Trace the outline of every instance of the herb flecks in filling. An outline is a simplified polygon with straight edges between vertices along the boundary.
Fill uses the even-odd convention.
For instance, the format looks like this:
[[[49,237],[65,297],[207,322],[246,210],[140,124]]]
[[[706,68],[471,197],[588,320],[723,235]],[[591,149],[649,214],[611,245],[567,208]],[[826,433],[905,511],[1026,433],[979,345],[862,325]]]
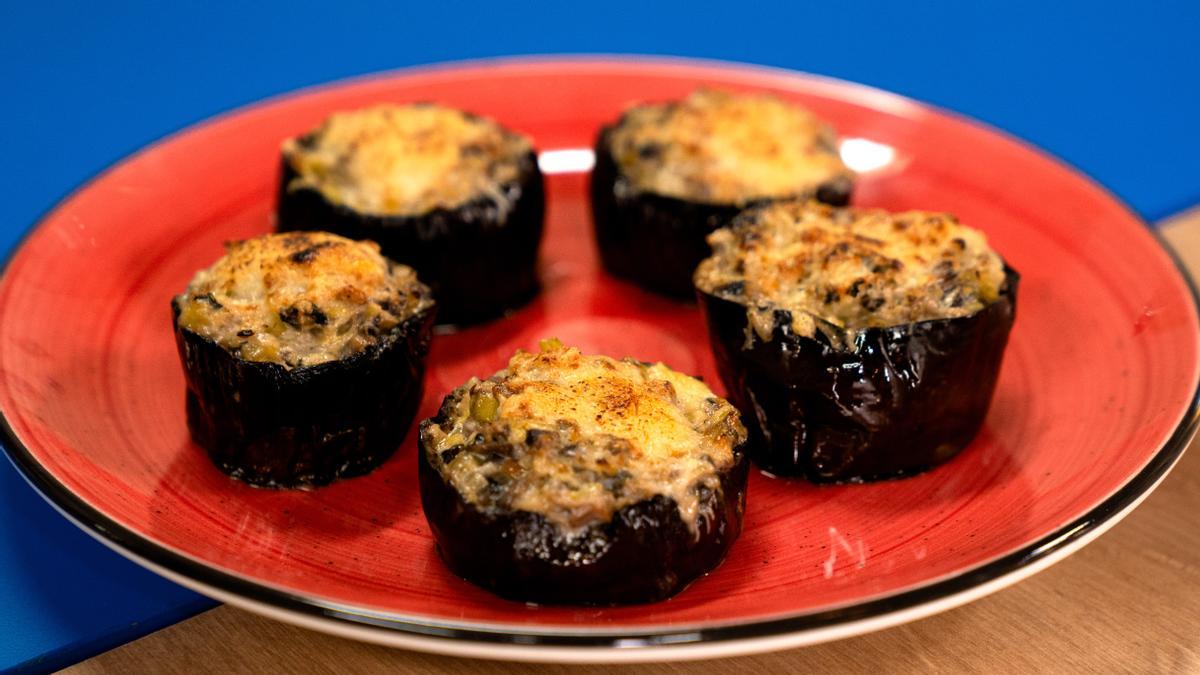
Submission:
[[[308,188],[318,190],[331,203],[344,205],[360,213],[401,216],[421,215],[437,208],[451,209],[479,198],[491,198],[506,209],[508,200],[505,186],[519,180],[522,160],[532,151],[528,140],[499,126],[496,122],[461,111],[430,104],[384,105],[333,115],[307,135],[285,141],[282,154],[299,176],[286,187],[290,191]]]
[[[428,289],[419,283],[412,269],[385,259],[374,242],[357,242],[327,233],[299,232],[270,235],[227,244],[227,254],[210,267],[197,273],[185,292],[176,298],[179,326],[212,340],[245,360],[278,363],[288,368],[305,367],[349,357],[386,338],[393,327],[432,304]]]
[[[820,331],[835,345],[848,346],[858,330],[972,315],[997,299],[1005,279],[1004,262],[988,245],[984,234],[962,224],[951,214],[916,211],[893,214],[879,209],[836,208],[813,202],[787,201],[744,212],[729,226],[708,236],[714,254],[699,265],[694,278],[699,290],[746,305],[753,334],[769,341],[781,310],[790,316],[792,332],[809,338]]]
[[[631,189],[699,202],[741,205],[760,200],[812,195],[821,183],[854,175],[841,161],[832,129],[807,110],[767,94],[734,94],[702,89],[679,101],[661,104],[647,104],[628,109],[610,135],[610,146],[616,162]]]
[[[663,365],[584,354],[547,339],[538,353],[516,352],[505,369],[486,380],[473,379],[453,392],[442,407],[442,423],[425,428],[427,459],[468,502],[483,510],[525,511],[540,514],[570,534],[610,520],[618,510],[659,495],[673,498],[685,523],[695,532],[698,518],[707,516],[720,492],[720,474],[734,466],[734,450],[747,436],[734,408],[697,379],[675,372]]]

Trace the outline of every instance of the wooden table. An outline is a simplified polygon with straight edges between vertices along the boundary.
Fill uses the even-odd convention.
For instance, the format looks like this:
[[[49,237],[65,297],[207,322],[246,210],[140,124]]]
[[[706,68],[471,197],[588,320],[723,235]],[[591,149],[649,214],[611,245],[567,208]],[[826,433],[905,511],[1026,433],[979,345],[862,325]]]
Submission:
[[[1068,559],[1026,581],[958,609],[892,629],[832,643],[788,651],[704,663],[712,671],[778,673],[803,671],[880,673],[945,671],[1200,672],[1200,448],[1192,447],[1152,496],[1115,528]],[[694,663],[629,666],[577,666],[489,662],[423,654],[362,644],[282,624],[226,605],[77,665],[69,673],[282,671],[286,672],[407,672],[567,673],[582,674],[687,672],[698,666]],[[1200,212],[1198,208],[1163,224],[1163,233],[1196,277],[1200,277]]]

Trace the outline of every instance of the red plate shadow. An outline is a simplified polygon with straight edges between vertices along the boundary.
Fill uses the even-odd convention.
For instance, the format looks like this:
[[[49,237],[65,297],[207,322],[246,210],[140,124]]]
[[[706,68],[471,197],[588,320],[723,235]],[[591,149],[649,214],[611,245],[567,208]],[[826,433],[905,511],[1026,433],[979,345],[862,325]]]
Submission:
[[[1197,384],[1197,315],[1188,283],[1143,224],[1102,189],[1055,161],[990,129],[891,95],[843,83],[762,69],[675,62],[558,60],[488,64],[407,72],[327,87],[259,104],[182,132],[123,161],[68,198],[40,223],[11,260],[0,290],[0,404],[10,429],[9,452],[40,490],[87,527],[137,555],[209,586],[280,607],[421,634],[513,639],[470,629],[500,624],[529,643],[606,644],[618,635],[673,635],[675,640],[727,639],[829,625],[926,603],[1020,569],[1101,525],[1152,487],[1178,456],[1191,433]],[[374,474],[308,493],[251,489],[220,474],[188,439],[183,412],[183,379],[170,330],[169,298],[221,253],[221,242],[270,231],[279,144],[334,111],[381,101],[434,100],[484,113],[530,135],[541,150],[590,147],[595,130],[633,100],[681,96],[700,84],[772,90],[831,119],[843,138],[867,139],[865,161],[886,164],[862,175],[857,204],[947,210],[986,232],[994,246],[1024,275],[1017,321],[987,426],[960,458],[920,477],[865,486],[822,487],[752,476],[744,534],[722,566],[670,602],[616,609],[534,608],[498,599],[450,575],[438,559],[418,501],[413,433],[394,458]],[[550,335],[587,350],[658,361],[718,383],[698,311],[615,282],[598,271],[582,174],[549,176],[548,229],[542,252],[545,293],[510,319],[434,340],[422,417],[432,414],[444,393],[469,377],[498,370],[512,351]]]

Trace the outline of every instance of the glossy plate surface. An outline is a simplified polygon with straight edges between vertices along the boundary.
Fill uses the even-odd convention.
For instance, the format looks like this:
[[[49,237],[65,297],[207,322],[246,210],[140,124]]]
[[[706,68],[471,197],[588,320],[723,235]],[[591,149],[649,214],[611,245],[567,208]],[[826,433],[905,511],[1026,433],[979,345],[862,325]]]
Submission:
[[[880,627],[967,601],[1045,566],[1095,536],[1136,504],[1172,466],[1193,431],[1198,374],[1197,315],[1189,284],[1141,221],[1094,183],[1015,140],[971,122],[876,90],[792,73],[696,62],[576,59],[488,63],[402,72],[313,90],[252,106],[179,133],[123,161],[65,200],[38,225],[9,263],[0,290],[0,405],[9,428],[5,444],[17,465],[52,502],[91,532],[152,568],[210,594],[289,620],[360,638],[423,649],[494,657],[608,660],[710,656],[808,643]],[[655,360],[718,383],[698,310],[644,294],[599,272],[586,201],[587,152],[554,152],[590,147],[594,132],[632,100],[678,97],[699,85],[770,90],[808,106],[837,126],[848,162],[863,171],[854,201],[861,205],[948,210],[987,233],[991,242],[1023,276],[1017,321],[986,427],[959,459],[919,477],[864,486],[822,487],[752,475],[744,533],[721,568],[670,601],[627,609],[531,607],[498,599],[450,575],[438,559],[416,493],[414,432],[383,469],[312,493],[253,489],[226,478],[189,442],[184,419],[182,374],[172,339],[168,301],[221,253],[221,242],[270,231],[280,142],[336,111],[382,101],[435,100],[489,115],[533,137],[548,173],[548,228],[542,251],[544,293],[510,319],[434,339],[422,417],[431,415],[445,393],[472,375],[485,376],[503,366],[510,353],[551,335],[590,351]]]

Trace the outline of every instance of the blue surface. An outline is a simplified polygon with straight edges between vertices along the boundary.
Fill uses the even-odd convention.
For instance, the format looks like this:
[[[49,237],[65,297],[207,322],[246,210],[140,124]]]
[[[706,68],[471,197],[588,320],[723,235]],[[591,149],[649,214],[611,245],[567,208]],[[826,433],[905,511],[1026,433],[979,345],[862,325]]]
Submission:
[[[0,250],[7,250],[36,217],[73,187],[113,161],[168,132],[217,112],[290,89],[352,75],[422,63],[522,53],[613,52],[684,55],[754,62],[826,74],[893,90],[980,118],[1046,148],[1097,178],[1151,220],[1200,202],[1200,78],[1193,46],[1200,28],[1200,3],[1011,2],[993,5],[937,0],[917,8],[882,2],[787,4],[765,9],[734,1],[709,7],[693,2],[641,2],[583,6],[565,2],[504,17],[500,2],[477,6],[455,2],[370,6],[359,3],[241,3],[235,8],[195,2],[113,6],[103,3],[7,3],[0,11],[0,130],[7,159],[0,202]],[[57,665],[198,609],[196,597],[123,562],[55,515],[3,464],[0,475],[0,669],[45,654]]]
[[[57,669],[117,645],[133,637],[170,624],[213,605],[211,601],[194,594],[135,565],[96,542],[58,514],[29,487],[6,460],[0,459],[0,630],[0,670],[16,667],[37,671]]]

